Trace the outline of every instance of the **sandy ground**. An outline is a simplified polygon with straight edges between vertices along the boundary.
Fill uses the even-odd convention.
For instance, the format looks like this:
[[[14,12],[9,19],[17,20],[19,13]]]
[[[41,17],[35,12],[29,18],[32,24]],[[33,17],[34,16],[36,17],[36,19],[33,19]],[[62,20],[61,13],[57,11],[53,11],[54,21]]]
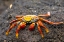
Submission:
[[[0,13],[0,42],[64,42],[64,24],[56,25],[51,25],[47,23],[43,23],[48,27],[48,29],[51,31],[47,34],[44,29],[42,29],[45,37],[43,38],[41,37],[37,29],[37,25],[34,30],[35,31],[29,31],[28,28],[29,25],[27,25],[27,26],[23,31],[22,29],[19,33],[19,38],[17,39],[16,40],[15,33],[17,26],[11,30],[9,35],[7,37],[5,34],[6,30],[10,29],[9,28],[9,22],[13,20],[13,19],[17,19],[14,17],[17,15],[21,15],[34,14],[35,15],[44,14],[49,11],[50,13],[51,11],[51,16],[48,18],[47,19],[51,21],[55,22],[59,21],[57,22],[63,21],[64,23],[64,3],[63,5],[64,1],[62,0],[16,0],[13,2],[12,0],[12,7],[10,8],[9,6],[11,3],[7,5],[6,3],[4,8],[4,5],[0,5],[1,6],[0,10],[3,10],[1,11],[0,11],[1,15]],[[11,2],[9,0],[7,1]],[[3,2],[5,2],[4,0]],[[2,4],[2,1],[1,2]]]

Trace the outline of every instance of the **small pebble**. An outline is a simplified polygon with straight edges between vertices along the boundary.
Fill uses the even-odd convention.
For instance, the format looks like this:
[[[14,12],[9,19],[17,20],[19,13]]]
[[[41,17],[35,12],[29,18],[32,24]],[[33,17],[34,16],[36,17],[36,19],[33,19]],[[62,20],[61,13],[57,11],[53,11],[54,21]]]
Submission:
[[[10,4],[10,10],[12,8],[12,4]]]

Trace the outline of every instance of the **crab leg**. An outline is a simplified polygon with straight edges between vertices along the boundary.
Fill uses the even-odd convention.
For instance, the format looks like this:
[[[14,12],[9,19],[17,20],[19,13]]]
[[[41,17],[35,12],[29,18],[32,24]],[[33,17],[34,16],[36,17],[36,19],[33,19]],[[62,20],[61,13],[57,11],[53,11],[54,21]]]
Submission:
[[[39,15],[37,16],[41,16],[46,17],[50,16],[50,12],[47,12],[47,14]]]
[[[18,35],[20,29],[24,29],[26,25],[26,23],[22,22],[21,22],[18,27],[16,31],[16,38],[18,38],[18,37],[19,33]]]
[[[15,20],[13,20],[9,23],[11,24],[15,22],[20,21],[22,20],[22,16],[16,16],[17,19]]]
[[[54,25],[55,24],[56,25],[63,24],[63,22],[52,22],[48,20],[41,18],[40,19],[50,24]]]
[[[17,18],[16,20],[13,20],[9,23],[11,24],[18,21]]]
[[[35,24],[36,23],[32,23],[29,27],[30,32],[31,31],[34,30]]]
[[[16,16],[16,18],[22,18],[23,16],[24,15],[20,15]]]
[[[19,18],[15,20],[13,20],[9,23],[11,24],[15,22],[20,21],[23,19]]]
[[[42,23],[39,19],[38,24],[44,28],[47,34],[49,32],[48,28],[43,24]]]
[[[41,29],[38,23],[37,22],[38,30],[39,32],[42,37],[43,38],[44,38],[44,34],[43,34]]]
[[[6,35],[8,35],[12,28],[13,28],[18,24],[16,23],[12,23],[14,24],[10,25],[10,28],[6,31]]]

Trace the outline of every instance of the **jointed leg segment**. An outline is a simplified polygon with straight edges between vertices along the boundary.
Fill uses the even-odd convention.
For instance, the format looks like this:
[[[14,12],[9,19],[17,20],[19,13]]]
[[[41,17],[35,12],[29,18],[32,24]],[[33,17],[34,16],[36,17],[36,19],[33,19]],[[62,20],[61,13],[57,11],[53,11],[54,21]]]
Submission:
[[[37,22],[38,30],[39,32],[42,37],[43,39],[44,37],[44,35],[38,23]]]
[[[14,28],[17,24],[18,23],[13,23],[13,24],[9,26],[11,27],[7,30],[6,35],[8,35],[12,28]]]
[[[16,16],[16,18],[22,18],[23,16],[24,15],[20,15]]]
[[[37,22],[38,30],[40,33],[43,39],[44,35],[45,34],[43,34],[41,29],[40,26],[42,26],[45,30],[47,34],[49,31],[47,27],[43,24],[42,23],[40,20]]]
[[[13,24],[13,23],[18,21],[17,18],[16,20],[12,20],[10,23],[10,25]]]
[[[41,18],[40,19],[40,20],[44,20],[43,21],[53,25],[56,25],[63,24],[63,22],[52,22],[48,20]]]
[[[21,22],[18,27],[16,31],[16,38],[18,38],[18,35],[20,34],[18,34],[20,30],[25,28],[26,24],[27,23]]]
[[[44,28],[47,34],[49,31],[48,29],[39,19],[38,24]]]
[[[22,21],[22,16],[16,16],[16,20],[13,20],[9,23],[11,24],[18,21]]]
[[[22,21],[22,19],[20,18],[15,19],[17,20],[12,20],[10,23],[10,25],[14,23],[15,22]]]
[[[47,12],[47,14],[39,15],[37,16],[48,17],[50,16],[50,12]]]

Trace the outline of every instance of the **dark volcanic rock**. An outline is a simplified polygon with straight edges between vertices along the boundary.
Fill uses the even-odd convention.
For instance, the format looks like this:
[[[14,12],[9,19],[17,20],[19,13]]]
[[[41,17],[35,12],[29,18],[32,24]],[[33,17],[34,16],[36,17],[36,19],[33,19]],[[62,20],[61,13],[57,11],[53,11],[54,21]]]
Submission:
[[[0,14],[0,42],[64,42],[64,24],[58,25],[49,25],[48,23],[44,23],[48,28],[50,31],[47,35],[45,31],[45,30],[42,29],[45,37],[42,39],[37,29],[37,26],[36,26],[34,31],[29,31],[28,28],[29,25],[27,25],[27,26],[24,30],[20,30],[19,34],[19,38],[17,39],[16,40],[15,33],[17,26],[11,30],[9,35],[7,37],[5,34],[6,30],[10,29],[9,28],[9,22],[13,20],[13,19],[17,19],[14,17],[17,15],[23,15],[32,14],[36,15],[43,14],[49,11],[51,12],[51,16],[47,19],[54,22],[55,22],[59,21],[57,22],[62,21],[64,22],[64,5],[62,1],[64,0],[60,1],[61,0],[16,0],[12,3],[12,7],[11,8],[9,7],[6,9],[4,9],[6,10],[1,13],[3,14]],[[4,6],[3,5],[3,7],[4,7]]]

